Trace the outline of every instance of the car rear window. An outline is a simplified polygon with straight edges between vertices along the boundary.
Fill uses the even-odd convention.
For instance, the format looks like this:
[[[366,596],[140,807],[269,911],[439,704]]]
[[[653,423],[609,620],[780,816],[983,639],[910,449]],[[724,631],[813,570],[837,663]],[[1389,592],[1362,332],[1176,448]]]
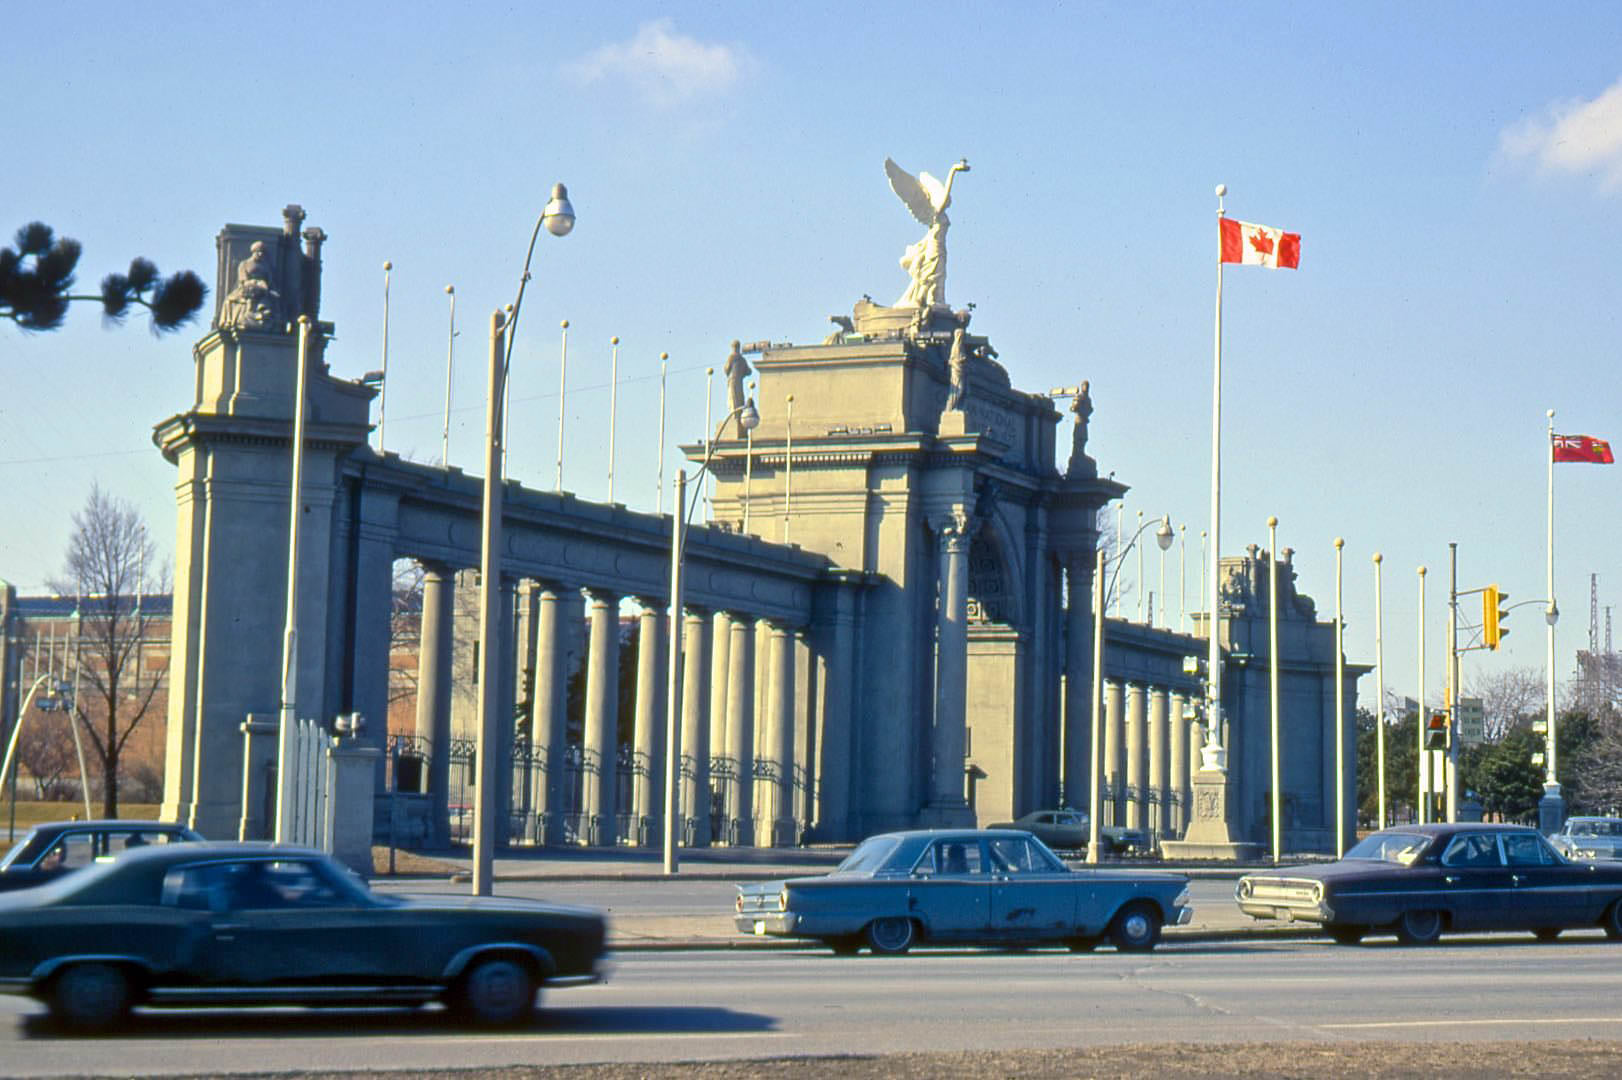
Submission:
[[[1431,838],[1425,834],[1397,832],[1381,832],[1370,835],[1346,852],[1345,858],[1384,861],[1406,866],[1412,864],[1431,842]]]
[[[899,843],[899,839],[893,836],[871,837],[862,843],[836,868],[835,872],[871,872],[883,867]]]

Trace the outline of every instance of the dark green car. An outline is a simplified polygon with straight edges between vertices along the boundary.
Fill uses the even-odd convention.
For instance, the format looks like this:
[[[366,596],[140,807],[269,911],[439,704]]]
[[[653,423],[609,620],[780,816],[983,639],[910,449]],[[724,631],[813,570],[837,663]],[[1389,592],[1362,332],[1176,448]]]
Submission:
[[[275,845],[198,843],[154,846],[126,852],[43,886],[0,895],[0,990],[38,997],[65,1025],[87,1029],[113,1026],[134,1006],[421,1004],[439,999],[480,1025],[512,1024],[531,1016],[539,988],[598,981],[605,949],[606,921],[598,912],[521,900],[471,897],[394,897],[375,894],[350,872],[320,851]]]

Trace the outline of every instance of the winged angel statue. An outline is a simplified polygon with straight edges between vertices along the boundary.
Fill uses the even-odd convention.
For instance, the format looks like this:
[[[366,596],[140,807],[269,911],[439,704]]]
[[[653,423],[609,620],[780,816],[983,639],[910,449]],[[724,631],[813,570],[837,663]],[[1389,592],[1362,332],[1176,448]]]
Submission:
[[[950,203],[952,185],[957,173],[970,171],[966,159],[952,165],[944,185],[926,171],[915,177],[903,170],[892,159],[886,158],[885,169],[892,188],[918,221],[929,229],[924,238],[908,247],[899,262],[912,278],[908,290],[897,302],[896,307],[926,307],[945,304],[946,254],[945,241],[949,220],[945,212]]]

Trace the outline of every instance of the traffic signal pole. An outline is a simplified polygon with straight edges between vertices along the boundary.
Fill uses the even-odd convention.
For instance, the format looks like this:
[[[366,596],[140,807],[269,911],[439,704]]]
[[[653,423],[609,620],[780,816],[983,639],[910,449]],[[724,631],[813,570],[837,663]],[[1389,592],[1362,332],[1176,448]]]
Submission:
[[[1457,542],[1450,542],[1449,622],[1447,723],[1448,729],[1445,787],[1446,793],[1446,818],[1449,823],[1457,822],[1458,800],[1457,780],[1460,733],[1458,718],[1461,695],[1458,638]]]

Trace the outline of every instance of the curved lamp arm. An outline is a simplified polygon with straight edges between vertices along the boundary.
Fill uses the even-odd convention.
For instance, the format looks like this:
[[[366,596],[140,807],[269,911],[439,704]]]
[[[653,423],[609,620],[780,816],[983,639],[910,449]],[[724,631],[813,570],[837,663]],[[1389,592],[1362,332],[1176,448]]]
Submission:
[[[749,398],[741,405],[733,409],[722,418],[707,444],[705,456],[692,478],[695,485],[696,493],[683,507],[677,508],[682,517],[682,527],[685,532],[690,520],[691,512],[696,506],[703,489],[696,484],[710,467],[720,435],[728,423],[737,418],[745,432],[753,431],[759,424],[759,415],[753,398]]]
[[[1145,530],[1156,525],[1160,526],[1156,533],[1156,541],[1162,551],[1168,550],[1175,538],[1168,514],[1157,520],[1152,519],[1142,523],[1122,550],[1111,559],[1114,564],[1105,593],[1106,606],[1114,599],[1116,586],[1121,565]]]
[[[550,198],[535,224],[527,251],[519,288],[508,323],[505,355],[503,359],[503,386],[508,371],[525,289],[531,277],[530,268],[539,232],[544,225],[552,235],[562,237],[572,231],[576,218],[564,184],[554,183]]]

